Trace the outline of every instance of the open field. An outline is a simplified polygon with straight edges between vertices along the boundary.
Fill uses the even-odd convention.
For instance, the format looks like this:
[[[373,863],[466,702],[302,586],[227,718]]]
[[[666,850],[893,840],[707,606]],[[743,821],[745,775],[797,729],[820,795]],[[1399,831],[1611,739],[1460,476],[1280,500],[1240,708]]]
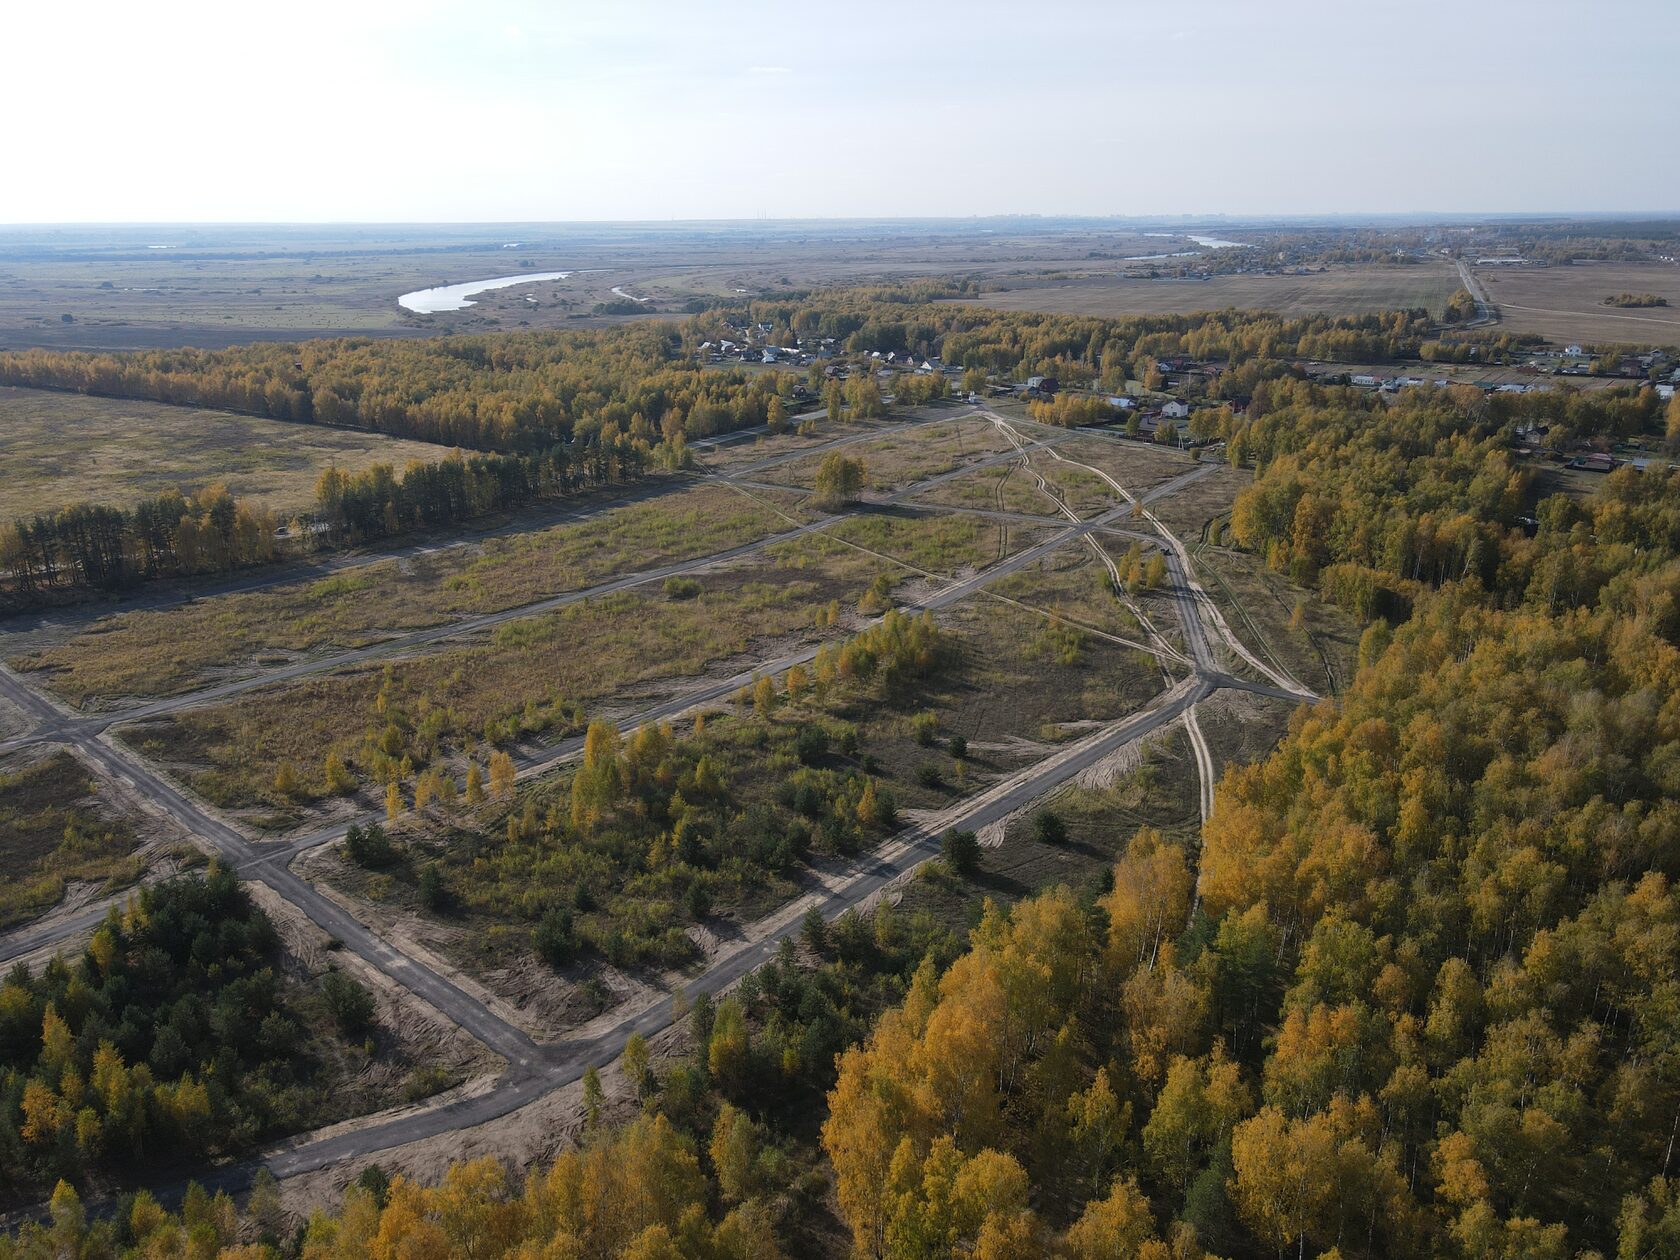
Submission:
[[[1204,585],[1234,629],[1257,656],[1287,670],[1308,687],[1324,695],[1337,695],[1352,677],[1362,628],[1341,610],[1268,570],[1259,556],[1220,548],[1202,547],[1196,554]]]
[[[1008,442],[992,423],[978,419],[964,419],[923,426],[844,448],[845,456],[862,460],[867,470],[867,488],[879,492],[889,492],[918,481],[954,470],[969,462],[1010,449]],[[772,482],[808,489],[814,486],[824,456],[815,454],[768,470],[765,477]]]
[[[1151,252],[1164,244],[1132,227],[1037,220],[888,221],[428,226],[173,225],[0,230],[0,347],[119,349],[179,346],[217,347],[241,342],[341,335],[397,336],[523,328],[573,327],[679,314],[692,302],[716,302],[831,285],[888,282],[959,273],[1004,277],[1088,265],[1089,257]],[[398,307],[397,296],[409,291],[506,275],[565,271],[566,278],[483,293],[463,310],[418,316]],[[598,306],[628,311],[616,288],[642,299],[633,313],[597,314]],[[1170,248],[1191,248],[1181,237]]]
[[[274,808],[281,825],[291,822],[300,799],[323,794],[320,769],[327,753],[336,751],[359,777],[381,763],[379,745],[392,730],[384,755],[421,765],[438,755],[470,747],[494,728],[519,736],[557,736],[579,731],[586,716],[634,710],[720,663],[763,651],[768,644],[816,636],[830,600],[850,608],[878,576],[897,567],[815,535],[775,547],[731,565],[695,576],[695,592],[635,591],[574,604],[560,611],[506,622],[481,641],[438,649],[419,656],[255,691],[220,706],[185,710],[157,722],[125,728],[124,739],[180,771],[195,790],[226,808]],[[273,781],[283,761],[297,767],[304,782],[299,793],[279,793]]]
[[[878,684],[838,683],[765,713],[730,704],[708,713],[703,735],[687,732],[676,746],[677,788],[692,802],[709,803],[738,821],[717,836],[695,816],[700,849],[676,861],[667,835],[652,835],[628,848],[640,805],[580,838],[567,832],[573,774],[565,771],[526,786],[512,804],[490,806],[472,816],[406,822],[396,833],[406,852],[399,861],[371,873],[329,854],[311,861],[312,870],[363,902],[357,913],[394,924],[475,977],[551,1033],[570,1028],[646,988],[642,964],[675,965],[710,954],[713,943],[752,930],[754,920],[793,893],[807,863],[818,879],[833,878],[861,840],[848,835],[857,789],[867,777],[907,817],[941,809],[1049,753],[1060,740],[1144,703],[1159,690],[1159,680],[1109,644],[1095,643],[1071,660],[1042,652],[1042,617],[982,600],[965,602],[940,619],[950,637],[949,659],[930,676],[889,692]],[[574,960],[556,971],[533,954],[532,928],[557,903],[568,905],[574,932],[585,942]],[[425,912],[418,895],[417,873],[434,863],[451,891],[450,908],[442,914]],[[798,754],[799,735],[814,728],[826,732],[821,751]],[[710,793],[689,778],[700,755],[717,785]],[[514,843],[507,819],[547,820]],[[831,796],[843,803],[838,816],[829,815]],[[968,740],[958,757],[952,735]]]
[[[862,513],[831,527],[826,532],[832,537],[873,551],[911,567],[947,576],[984,567],[1040,540],[1046,531],[1013,522],[958,515],[922,517],[885,510]]]
[[[1105,480],[1089,470],[1058,462],[1048,456],[1034,457],[1030,471],[1016,462],[1007,462],[965,473],[915,496],[909,501],[1059,517],[1058,500],[1084,518],[1118,505],[1124,501]],[[1042,478],[1049,490],[1039,487],[1038,478]]]
[[[1064,458],[1090,465],[1107,473],[1133,494],[1141,494],[1195,468],[1198,464],[1194,454],[1171,447],[1122,438],[1081,435],[1059,445],[1055,450]],[[1057,466],[1052,455],[1045,461],[1052,470]]]
[[[1192,542],[1201,538],[1209,522],[1219,516],[1228,514],[1238,495],[1252,483],[1253,472],[1222,465],[1171,495],[1148,505],[1150,510],[1163,525],[1181,539]]]
[[[1135,614],[1116,596],[1107,571],[1086,542],[1077,542],[1058,548],[1035,563],[988,584],[986,589],[998,595],[1055,614],[1074,624],[1142,643],[1147,641],[1146,632]],[[1109,554],[1118,559],[1130,544],[1106,534],[1097,536]],[[1084,641],[1082,636],[1070,634],[1067,642],[1074,651]],[[1162,628],[1166,632],[1177,628],[1170,623]]]
[[[368,432],[267,420],[227,412],[0,386],[0,484],[6,485],[4,515],[9,519],[85,502],[127,507],[140,498],[177,488],[190,492],[220,482],[235,495],[285,515],[313,506],[316,478],[329,464],[351,473],[381,462],[401,468],[412,460],[437,461],[449,448]]]
[[[1514,332],[1537,333],[1555,342],[1611,342],[1680,345],[1680,265],[1578,262],[1564,267],[1478,267],[1475,273],[1500,311],[1499,327]],[[1619,308],[1603,305],[1606,297],[1624,292],[1649,293],[1668,299],[1668,307]]]
[[[52,629],[32,636],[26,651],[13,647],[13,668],[49,672],[44,683],[77,707],[108,706],[129,697],[169,695],[253,669],[337,649],[348,649],[475,614],[492,613],[593,584],[604,578],[714,553],[790,527],[761,491],[755,498],[723,486],[696,485],[600,514],[587,520],[395,560],[374,561],[326,578],[212,597],[172,607],[106,615],[61,641]]]
[[[1422,307],[1438,313],[1459,284],[1456,268],[1445,261],[1404,266],[1340,265],[1314,275],[1220,275],[1207,280],[1135,279],[1114,275],[1071,280],[1053,279],[1004,282],[1005,288],[984,293],[972,303],[998,309],[1109,316],[1145,313],[1180,313],[1231,308],[1270,311],[1288,317],[1319,313],[1347,315],[1400,308]]]

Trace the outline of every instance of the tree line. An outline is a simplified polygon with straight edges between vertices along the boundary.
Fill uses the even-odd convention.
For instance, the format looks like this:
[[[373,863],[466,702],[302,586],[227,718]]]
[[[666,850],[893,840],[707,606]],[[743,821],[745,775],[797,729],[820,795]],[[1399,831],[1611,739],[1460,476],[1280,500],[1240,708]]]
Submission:
[[[453,446],[492,451],[541,451],[561,443],[624,432],[653,444],[680,434],[693,438],[760,424],[783,383],[779,373],[703,370],[673,325],[640,322],[608,329],[415,339],[327,339],[297,343],[260,343],[220,350],[170,350],[120,354],[31,350],[0,354],[0,383],[236,411],[285,421],[340,425]]]
[[[456,453],[434,462],[413,462],[401,472],[381,463],[355,474],[330,467],[317,480],[314,512],[300,514],[283,526],[271,510],[237,500],[221,485],[189,495],[176,490],[142,500],[131,509],[82,504],[0,526],[0,579],[6,579],[5,598],[23,608],[81,589],[111,590],[159,578],[222,574],[307,553],[325,544],[358,543],[412,530],[442,528],[537,501],[641,479],[655,454],[627,435],[617,434],[525,453]]]

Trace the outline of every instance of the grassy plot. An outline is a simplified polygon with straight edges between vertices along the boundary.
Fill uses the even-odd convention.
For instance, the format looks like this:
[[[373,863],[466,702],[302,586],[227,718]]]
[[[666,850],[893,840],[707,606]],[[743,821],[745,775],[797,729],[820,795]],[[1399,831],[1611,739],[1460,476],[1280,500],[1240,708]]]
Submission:
[[[786,529],[789,522],[770,507],[722,486],[703,484],[606,512],[585,521],[391,561],[374,562],[322,579],[203,599],[162,610],[138,611],[105,617],[61,643],[12,657],[14,669],[48,671],[50,688],[73,705],[99,707],[131,697],[175,694],[277,658],[361,647],[392,635],[443,623],[455,617],[499,611],[622,574],[703,556]]]
[[[1095,473],[1057,461],[1044,452],[1034,452],[1030,470],[1012,462],[970,472],[929,489],[911,501],[1048,516],[1058,516],[1057,498],[1082,516],[1088,516],[1123,503],[1121,496]],[[1053,495],[1038,487],[1034,472],[1046,482]]]
[[[98,884],[105,893],[133,884],[143,872],[143,863],[135,854],[138,839],[131,823],[102,801],[98,781],[72,753],[60,749],[29,762],[16,758],[0,769],[0,865],[7,877],[0,884],[0,928],[13,926],[60,903],[71,880]]]
[[[1055,525],[1048,521],[1044,528],[971,516],[945,515],[922,517],[895,514],[885,510],[861,514],[838,524],[826,531],[829,536],[861,546],[913,567],[945,575],[981,568],[1040,541]]]
[[[846,456],[863,460],[867,468],[869,488],[884,492],[956,469],[974,460],[1009,449],[1009,443],[993,424],[981,420],[967,419],[928,424],[871,441],[854,444],[845,449]],[[765,479],[808,489],[814,486],[823,456],[815,455],[766,470]]]
[[[1217,517],[1228,514],[1237,496],[1252,483],[1252,472],[1222,465],[1173,493],[1149,504],[1149,510],[1176,536],[1187,541],[1196,541],[1204,536],[1209,522]]]
[[[1079,541],[1057,549],[1034,563],[988,584],[987,590],[1102,631],[1140,642],[1146,641],[1141,624],[1115,593],[1108,571],[1098,560],[1087,543]],[[1099,540],[1118,559],[1124,556],[1126,544],[1105,536]]]
[[[284,515],[312,506],[317,476],[329,465],[356,472],[380,462],[401,468],[413,460],[436,461],[447,448],[373,433],[275,421],[211,410],[0,386],[0,483],[6,486],[6,516],[30,516],[84,501],[126,507],[138,499],[176,488],[191,490],[221,482],[236,496]]]
[[[235,808],[273,806],[285,823],[301,802],[324,792],[324,758],[336,752],[355,775],[383,781],[407,759],[410,770],[481,738],[496,741],[575,732],[588,711],[629,708],[725,661],[763,650],[770,642],[816,636],[831,600],[849,608],[889,565],[827,539],[813,536],[775,546],[730,568],[706,572],[669,596],[656,587],[585,601],[554,613],[508,621],[480,642],[439,648],[424,655],[251,693],[225,705],[189,710],[126,730],[125,739],[181,771],[194,788],[219,805]],[[282,763],[293,766],[300,782],[289,792],[275,786]]]
[[[877,641],[878,669],[869,678],[846,674],[842,652],[813,665],[800,683],[775,678],[764,697],[710,711],[689,735],[643,731],[615,749],[604,781],[570,770],[524,786],[510,802],[434,809],[396,828],[391,850],[363,868],[340,858],[320,860],[324,876],[370,903],[375,915],[422,916],[426,940],[517,1002],[536,1002],[561,1025],[594,1015],[625,982],[612,969],[681,965],[697,959],[718,939],[739,938],[761,914],[788,898],[803,867],[826,869],[882,840],[898,816],[942,809],[1051,752],[1054,742],[1098,718],[1116,718],[1154,693],[1155,680],[1130,669],[1124,653],[1092,644],[1076,660],[1046,659],[1035,636],[1035,615],[966,605],[941,622],[930,662],[900,669]],[[571,982],[531,974],[540,957]]]
[[[708,472],[726,475],[749,473],[765,461],[787,459],[788,463],[797,462],[798,456],[837,439],[887,430],[902,424],[907,417],[903,414],[859,420],[831,421],[822,413],[804,422],[800,428],[791,428],[780,434],[759,434],[755,436],[729,436],[713,444],[698,441],[690,447],[699,465]],[[772,479],[775,471],[786,465],[774,463],[760,471],[766,479]]]
[[[1081,436],[1058,445],[1057,452],[1066,458],[1090,465],[1107,473],[1133,494],[1141,494],[1196,467],[1195,456],[1174,448],[1141,441],[1109,437]],[[1052,456],[1034,463],[1047,463],[1053,468],[1056,462]]]
[[[1233,632],[1261,659],[1281,665],[1304,684],[1324,695],[1335,695],[1352,678],[1362,629],[1349,615],[1267,569],[1259,558],[1246,553],[1203,547],[1197,552],[1197,568],[1204,587],[1219,605]]]
[[[1219,275],[1207,280],[1156,279],[1103,276],[1080,280],[1029,282],[1004,290],[987,292],[973,304],[995,309],[1109,316],[1148,313],[1177,313],[1229,309],[1270,311],[1288,317],[1316,314],[1347,315],[1420,307],[1439,313],[1460,282],[1454,266],[1443,260],[1416,265],[1355,264],[1306,275]]]

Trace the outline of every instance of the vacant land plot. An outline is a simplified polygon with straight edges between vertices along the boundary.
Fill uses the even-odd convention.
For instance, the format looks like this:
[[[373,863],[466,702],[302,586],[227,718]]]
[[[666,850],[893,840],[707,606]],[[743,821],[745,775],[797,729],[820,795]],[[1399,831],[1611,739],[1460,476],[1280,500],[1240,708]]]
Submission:
[[[134,823],[102,795],[99,782],[72,753],[60,749],[32,759],[18,757],[0,764],[0,867],[7,875],[0,883],[0,928],[10,927],[59,904],[72,882],[81,883],[94,895],[114,891],[138,880],[144,865],[135,852],[139,841]]]
[[[1096,472],[1056,459],[1043,451],[1030,452],[1030,466],[1009,462],[973,470],[918,493],[907,501],[1065,518],[1058,505],[1064,505],[1081,517],[1088,517],[1124,503],[1122,496]]]
[[[1555,342],[1611,342],[1680,345],[1680,267],[1656,263],[1636,264],[1583,262],[1568,266],[1544,267],[1477,268],[1476,274],[1499,309],[1502,330],[1537,333]],[[1625,292],[1648,293],[1668,299],[1667,307],[1615,308],[1604,305],[1605,297]]]
[[[1008,441],[994,425],[984,420],[961,420],[920,426],[871,441],[851,445],[844,453],[865,463],[868,487],[883,493],[957,468],[978,459],[1010,449]],[[808,489],[814,486],[823,456],[813,455],[766,471],[767,480]]]
[[[1169,447],[1115,437],[1081,436],[1056,446],[1056,453],[1066,459],[1086,464],[1106,472],[1133,494],[1140,494],[1193,469],[1197,462],[1194,455]],[[1053,455],[1034,461],[1054,468],[1056,461]]]
[[[310,654],[353,648],[469,615],[497,612],[625,574],[701,557],[787,529],[789,520],[766,501],[719,485],[700,485],[602,513],[587,520],[397,560],[373,562],[318,580],[208,598],[176,607],[119,614],[101,619],[64,641],[18,654],[10,662],[18,669],[52,671],[47,681],[58,695],[79,706],[105,707],[131,697],[170,695],[222,678]]]
[[[879,553],[911,567],[945,575],[982,568],[1039,541],[1054,525],[1048,522],[1043,529],[1007,521],[961,515],[916,516],[884,509],[855,516],[828,529],[828,535]]]
[[[1304,702],[1277,698],[1235,689],[1224,689],[1197,705],[1198,723],[1209,746],[1217,774],[1222,776],[1228,767],[1255,763],[1264,759],[1287,732],[1291,716]]]
[[[903,425],[907,417],[903,415],[854,421],[832,421],[820,414],[803,423],[804,433],[796,428],[777,434],[728,436],[714,443],[709,441],[695,442],[691,447],[697,463],[704,471],[726,475],[756,476],[766,480],[772,479],[774,470],[799,460],[801,456],[838,439],[868,441],[871,434],[882,433]],[[843,445],[857,445],[852,440]]]
[[[143,497],[178,488],[189,492],[220,482],[234,494],[285,515],[313,506],[316,478],[329,464],[353,472],[381,462],[401,467],[414,460],[436,461],[448,448],[365,432],[267,420],[218,411],[0,386],[0,483],[5,485],[5,516],[26,516],[82,502],[126,506]]]
[[[645,982],[626,972],[638,964],[680,965],[749,930],[754,919],[791,895],[797,870],[808,863],[832,875],[838,860],[882,839],[891,824],[859,825],[863,784],[904,816],[942,809],[1049,752],[1055,743],[1148,700],[1159,684],[1100,643],[1072,660],[1042,651],[1041,617],[980,602],[962,605],[941,619],[947,652],[930,675],[894,686],[839,680],[761,712],[757,705],[723,705],[707,715],[704,731],[678,740],[658,807],[673,789],[685,800],[686,824],[650,826],[633,800],[579,834],[572,819],[571,771],[523,787],[512,804],[492,804],[471,817],[407,821],[396,833],[404,852],[374,873],[331,858],[317,859],[316,870],[369,903],[367,918],[401,917],[408,929],[554,1030],[593,1016]],[[572,947],[557,974],[535,956],[535,929],[561,906]],[[429,865],[439,872],[450,897],[427,913],[419,898],[418,875]],[[704,815],[720,813],[735,822],[716,833]]]
[[[1267,569],[1259,558],[1243,552],[1203,547],[1196,552],[1198,574],[1206,590],[1215,599],[1233,632],[1259,657],[1285,669],[1301,682],[1323,695],[1336,695],[1353,675],[1361,629],[1349,616]]]
[[[1303,276],[1231,275],[1205,280],[1134,279],[1114,276],[1078,280],[1037,282],[984,294],[973,303],[998,309],[1110,316],[1138,313],[1181,313],[1232,308],[1270,311],[1289,317],[1318,313],[1348,315],[1419,306],[1438,313],[1459,285],[1457,269],[1444,261],[1407,266],[1355,265]]]
[[[1179,538],[1194,542],[1203,536],[1210,521],[1229,512],[1237,496],[1252,483],[1252,472],[1221,465],[1172,494],[1148,504],[1148,510]]]
[[[1036,562],[986,585],[988,591],[1055,615],[1082,626],[1142,643],[1146,633],[1135,615],[1116,594],[1108,572],[1085,541],[1062,546]],[[1110,553],[1120,558],[1128,544],[1103,536],[1102,543]]]
[[[190,710],[126,730],[124,738],[181,773],[195,789],[221,806],[276,808],[275,825],[288,825],[302,801],[325,794],[324,758],[337,753],[355,775],[382,778],[406,760],[409,771],[485,739],[565,735],[577,731],[589,715],[637,711],[722,662],[737,661],[724,677],[776,646],[822,637],[831,600],[849,609],[883,572],[891,582],[897,567],[816,535],[778,546],[725,569],[711,570],[669,594],[656,588],[580,602],[557,612],[503,623],[481,641],[250,693],[229,704]],[[295,768],[300,782],[289,791],[277,776],[283,763]]]

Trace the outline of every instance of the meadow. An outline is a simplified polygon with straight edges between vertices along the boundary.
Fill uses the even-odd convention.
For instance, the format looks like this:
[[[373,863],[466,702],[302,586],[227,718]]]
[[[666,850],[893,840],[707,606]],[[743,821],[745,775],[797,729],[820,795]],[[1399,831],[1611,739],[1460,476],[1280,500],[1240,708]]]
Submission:
[[[1500,328],[1514,332],[1540,334],[1555,342],[1607,342],[1680,345],[1680,267],[1654,263],[1577,262],[1569,266],[1478,268],[1476,273],[1500,312]],[[1623,292],[1648,293],[1667,298],[1668,307],[1623,309],[1604,305],[1605,297]]]
[[[1006,311],[1029,311],[1108,316],[1231,309],[1271,311],[1288,318],[1314,314],[1347,315],[1419,307],[1438,313],[1459,285],[1456,269],[1444,262],[1399,266],[1369,265],[1334,266],[1326,272],[1303,275],[1217,275],[1208,280],[1144,279],[1111,275],[1086,278],[1032,280],[983,293],[973,304]]]
[[[849,610],[881,578],[889,584],[905,576],[900,567],[813,535],[768,549],[725,568],[698,573],[685,585],[610,595],[500,625],[486,637],[409,657],[254,691],[225,704],[185,710],[160,720],[121,728],[126,741],[180,773],[194,789],[222,807],[272,809],[261,825],[290,826],[304,802],[327,794],[322,768],[327,754],[339,754],[354,775],[384,781],[380,771],[403,762],[418,768],[443,755],[524,738],[552,738],[572,734],[598,713],[635,711],[723,662],[737,660],[770,644],[823,636],[831,602]],[[296,768],[300,782],[294,791],[281,791],[275,780],[283,762]]]
[[[9,664],[22,671],[47,671],[43,681],[64,699],[80,707],[107,707],[128,698],[176,694],[213,679],[310,654],[357,648],[400,634],[476,614],[498,612],[624,574],[707,555],[791,527],[771,496],[712,485],[672,486],[669,492],[562,525],[355,566],[324,578],[312,578],[251,591],[216,595],[161,609],[124,612],[98,618],[66,636],[52,630],[31,636],[13,648]]]
[[[4,517],[29,516],[82,502],[127,507],[142,498],[177,488],[190,491],[221,483],[237,498],[271,509],[282,518],[313,506],[316,478],[329,465],[354,473],[381,462],[401,468],[413,460],[436,461],[448,448],[361,431],[280,422],[221,411],[0,386],[0,484],[5,485]]]

